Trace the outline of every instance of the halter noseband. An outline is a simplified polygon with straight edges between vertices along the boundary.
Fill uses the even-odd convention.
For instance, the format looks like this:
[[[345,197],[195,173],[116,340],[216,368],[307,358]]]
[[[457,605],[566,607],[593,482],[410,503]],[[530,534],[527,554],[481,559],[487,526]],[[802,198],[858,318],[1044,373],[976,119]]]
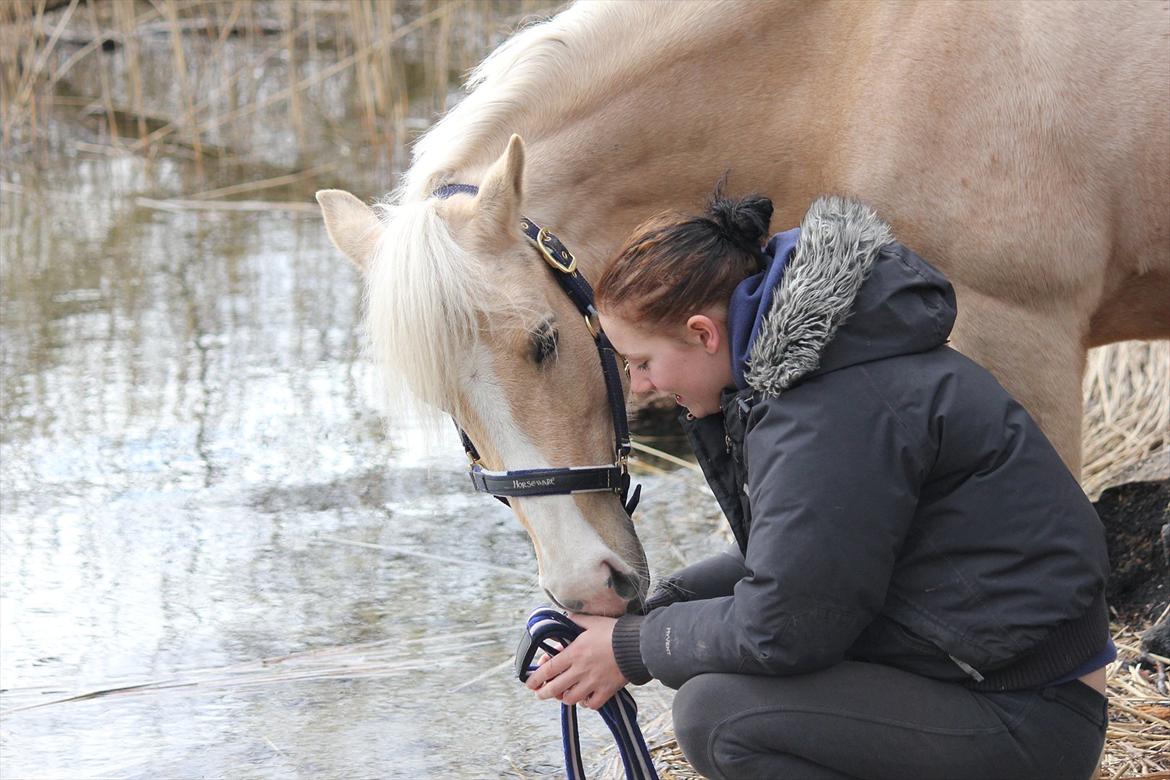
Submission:
[[[491,494],[506,505],[509,497],[528,497],[604,491],[618,494],[627,514],[631,516],[640,498],[640,485],[635,487],[631,496],[628,458],[631,446],[616,352],[600,326],[592,289],[576,267],[576,259],[553,234],[526,217],[521,217],[520,228],[552,270],[557,282],[582,315],[599,353],[615,435],[615,459],[611,465],[493,471],[482,468],[478,451],[462,427],[454,421],[470,463],[469,475],[476,490]],[[477,195],[478,187],[466,184],[447,184],[435,190],[431,196],[442,200],[456,194]]]

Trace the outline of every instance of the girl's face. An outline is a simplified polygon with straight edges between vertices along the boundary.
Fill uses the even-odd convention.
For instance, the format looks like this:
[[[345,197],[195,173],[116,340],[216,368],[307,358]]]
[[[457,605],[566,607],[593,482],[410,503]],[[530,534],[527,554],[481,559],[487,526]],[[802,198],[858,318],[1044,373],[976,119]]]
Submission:
[[[670,395],[695,418],[720,412],[720,391],[733,384],[725,318],[720,311],[711,312],[693,315],[675,331],[663,332],[647,328],[616,316],[600,315],[601,325],[616,349],[628,362],[632,393],[653,392]]]

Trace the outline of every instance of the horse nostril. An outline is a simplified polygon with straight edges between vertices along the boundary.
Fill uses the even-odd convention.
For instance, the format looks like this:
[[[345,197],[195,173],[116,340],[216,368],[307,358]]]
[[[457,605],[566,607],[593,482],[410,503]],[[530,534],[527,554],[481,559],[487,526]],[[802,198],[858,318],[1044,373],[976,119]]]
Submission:
[[[544,589],[545,593],[554,604],[564,610],[572,612],[582,612],[584,609],[584,602],[579,600],[567,600],[563,601],[555,597],[548,589]]]
[[[635,578],[631,575],[627,575],[619,572],[610,567],[611,571],[611,575],[606,584],[621,598],[627,601],[634,599],[638,593],[638,586]]]

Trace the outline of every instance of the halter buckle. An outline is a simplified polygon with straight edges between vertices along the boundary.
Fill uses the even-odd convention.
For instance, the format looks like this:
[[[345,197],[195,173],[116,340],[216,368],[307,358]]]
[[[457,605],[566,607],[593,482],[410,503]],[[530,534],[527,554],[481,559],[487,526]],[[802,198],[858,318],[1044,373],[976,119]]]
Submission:
[[[589,311],[583,315],[586,326],[591,336],[597,341],[601,332],[601,328],[598,314],[596,310],[591,307]]]
[[[535,242],[546,262],[553,268],[566,274],[573,274],[576,269],[576,259],[563,245],[557,237],[542,227],[539,231]]]

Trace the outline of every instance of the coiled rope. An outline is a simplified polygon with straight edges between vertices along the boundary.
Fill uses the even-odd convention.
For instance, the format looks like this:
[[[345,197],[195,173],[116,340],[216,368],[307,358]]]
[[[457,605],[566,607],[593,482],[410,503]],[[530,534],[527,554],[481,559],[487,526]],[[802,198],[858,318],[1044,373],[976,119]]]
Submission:
[[[600,708],[599,712],[614,737],[628,780],[659,780],[637,721],[637,705],[632,695],[623,687]],[[521,682],[525,682],[537,667],[534,662],[536,653],[541,650],[552,656],[557,654],[582,632],[582,628],[562,613],[550,608],[540,608],[533,611],[529,617],[516,654],[516,671]],[[585,772],[581,756],[576,705],[561,704],[562,739],[568,780],[584,780]]]

